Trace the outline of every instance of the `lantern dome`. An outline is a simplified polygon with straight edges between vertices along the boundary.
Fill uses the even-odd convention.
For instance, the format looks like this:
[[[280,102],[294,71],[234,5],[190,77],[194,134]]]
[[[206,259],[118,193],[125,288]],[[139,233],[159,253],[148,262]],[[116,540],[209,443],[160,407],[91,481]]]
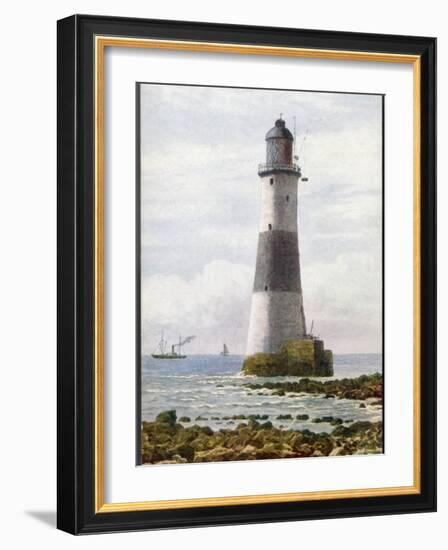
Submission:
[[[272,139],[287,139],[293,141],[293,136],[291,132],[286,128],[285,121],[280,118],[275,121],[275,126],[267,132],[265,139],[267,140]]]

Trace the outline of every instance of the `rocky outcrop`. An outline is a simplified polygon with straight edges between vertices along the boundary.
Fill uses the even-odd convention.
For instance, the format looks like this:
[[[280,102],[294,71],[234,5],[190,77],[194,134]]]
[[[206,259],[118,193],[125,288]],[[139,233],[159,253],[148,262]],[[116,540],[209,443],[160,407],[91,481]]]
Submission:
[[[279,353],[258,353],[245,358],[242,369],[244,374],[270,377],[273,376],[333,376],[333,360],[332,351],[324,349],[324,345],[322,340],[311,338],[288,340],[283,344]]]
[[[308,378],[303,378],[297,381],[277,382],[266,382],[261,384],[253,383],[244,384],[246,387],[252,390],[259,389],[267,389],[271,390],[277,395],[284,395],[287,393],[298,393],[323,394],[328,398],[341,398],[359,400],[364,400],[370,398],[382,399],[383,395],[383,377],[379,372],[371,375],[365,375],[355,378],[348,378],[324,381],[324,382]],[[381,405],[382,401],[376,401]]]
[[[383,452],[383,436],[382,423],[355,422],[346,427],[334,418],[331,423],[337,426],[330,432],[315,433],[308,430],[283,430],[276,428],[268,421],[262,423],[254,419],[239,423],[235,428],[213,431],[209,426],[201,427],[197,425],[186,427],[174,421],[176,411],[167,411],[159,414],[154,422],[143,422],[141,434],[142,463],[175,463],[270,459],[277,458],[294,458],[316,456],[330,456],[360,454],[377,454]]]

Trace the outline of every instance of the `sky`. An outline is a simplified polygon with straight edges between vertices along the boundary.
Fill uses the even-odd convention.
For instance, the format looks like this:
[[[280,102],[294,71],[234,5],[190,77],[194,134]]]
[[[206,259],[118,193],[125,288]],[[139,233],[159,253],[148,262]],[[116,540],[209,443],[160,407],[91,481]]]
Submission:
[[[151,84],[140,84],[141,188],[141,252],[142,352],[149,355],[156,348],[162,329],[168,342],[176,342],[179,336],[197,335],[184,351],[189,354],[218,353],[225,341],[232,353],[245,354],[258,235],[261,189],[256,167],[265,160],[265,135],[282,112],[288,128],[293,132],[295,116],[297,133],[296,148],[303,175],[309,182],[299,182],[298,226],[302,283],[306,321],[334,353],[381,353],[382,343],[382,96],[372,95]]]

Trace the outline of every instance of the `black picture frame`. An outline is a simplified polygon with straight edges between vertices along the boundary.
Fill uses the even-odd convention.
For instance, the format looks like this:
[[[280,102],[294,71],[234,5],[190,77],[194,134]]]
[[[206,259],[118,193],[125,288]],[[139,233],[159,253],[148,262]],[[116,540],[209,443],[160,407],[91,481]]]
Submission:
[[[58,169],[58,384],[57,414],[58,418],[57,527],[72,534],[235,524],[424,512],[436,511],[436,162],[436,38],[263,27],[78,15],[58,21]],[[95,278],[95,59],[93,55],[95,36],[112,36],[298,48],[355,52],[367,52],[418,56],[420,61],[420,228],[421,250],[419,261],[420,291],[420,427],[420,489],[418,494],[375,496],[306,501],[224,505],[151,510],[97,511],[95,503]]]

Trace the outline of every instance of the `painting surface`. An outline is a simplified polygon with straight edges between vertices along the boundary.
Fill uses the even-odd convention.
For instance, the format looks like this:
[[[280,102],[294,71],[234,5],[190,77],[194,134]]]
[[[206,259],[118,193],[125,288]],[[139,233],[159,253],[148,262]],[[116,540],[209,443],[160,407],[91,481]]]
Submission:
[[[137,90],[138,164],[138,299],[140,348],[138,352],[139,402],[139,463],[158,464],[377,454],[384,452],[383,431],[383,96],[372,94],[254,89],[140,83]]]

